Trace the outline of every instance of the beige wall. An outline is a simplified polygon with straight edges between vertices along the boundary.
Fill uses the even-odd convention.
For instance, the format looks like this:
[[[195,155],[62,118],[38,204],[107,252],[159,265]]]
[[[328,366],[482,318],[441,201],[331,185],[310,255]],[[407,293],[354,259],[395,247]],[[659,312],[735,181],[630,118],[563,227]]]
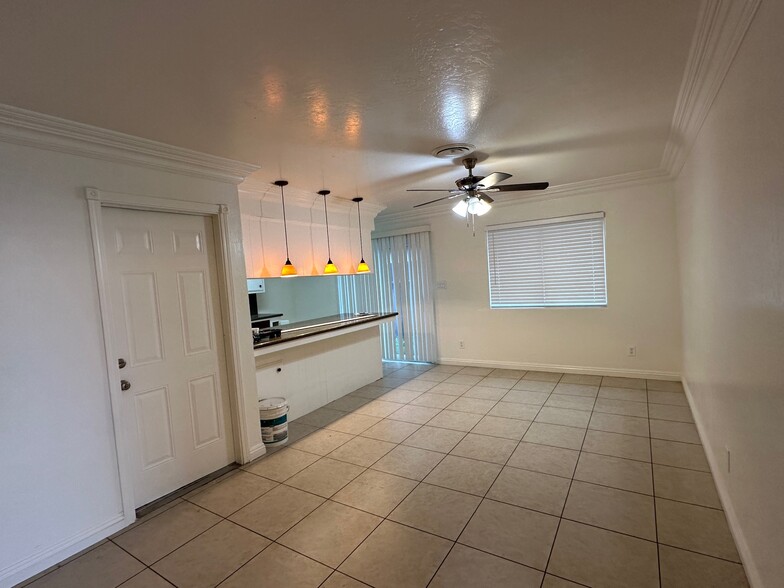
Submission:
[[[763,2],[739,51],[676,185],[678,204],[677,212],[683,296],[684,373],[706,449],[750,579],[755,586],[780,586],[784,577],[784,510],[781,506],[784,486],[784,157],[784,71],[780,62],[784,52],[784,3]],[[731,450],[731,473],[726,468],[726,450]]]
[[[439,356],[446,362],[488,365],[534,367],[556,370],[577,370],[659,377],[674,376],[680,373],[680,320],[673,195],[671,182],[655,183],[531,201],[520,200],[519,204],[498,207],[479,220],[476,238],[460,219],[447,209],[425,219],[411,220],[408,226],[430,224],[435,280],[447,282],[447,290],[436,290],[436,304]],[[606,308],[520,309],[489,310],[485,225],[594,212],[606,212],[606,249],[608,304]],[[375,220],[378,232],[407,224],[391,222],[382,215]],[[626,345],[637,346],[637,357],[626,357]],[[465,349],[459,349],[459,340],[465,341]]]

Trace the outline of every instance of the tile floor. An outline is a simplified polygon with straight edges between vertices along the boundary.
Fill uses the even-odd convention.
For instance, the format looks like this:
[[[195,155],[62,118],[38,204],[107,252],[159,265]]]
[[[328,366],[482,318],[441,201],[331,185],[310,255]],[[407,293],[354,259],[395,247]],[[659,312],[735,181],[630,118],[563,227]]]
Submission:
[[[466,367],[385,364],[383,378],[291,423],[289,444],[159,509],[122,532],[28,584],[31,588],[85,586],[130,587],[345,587],[506,586],[731,587],[747,585],[682,388],[678,383],[625,378]]]

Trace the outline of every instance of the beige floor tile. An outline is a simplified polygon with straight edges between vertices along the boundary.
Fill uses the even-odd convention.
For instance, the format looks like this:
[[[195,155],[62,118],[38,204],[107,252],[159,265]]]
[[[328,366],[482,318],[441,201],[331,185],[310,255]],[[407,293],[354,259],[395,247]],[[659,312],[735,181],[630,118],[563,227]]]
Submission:
[[[567,383],[558,383],[552,392],[555,394],[584,397],[591,398],[595,398],[598,394],[599,387],[590,385]]]
[[[510,467],[505,467],[501,472],[487,494],[487,498],[554,515],[560,516],[565,502],[571,481],[562,477]]]
[[[90,550],[62,566],[52,571],[27,585],[28,588],[89,588],[114,587],[131,578],[143,570],[146,566],[111,542],[105,542]]]
[[[420,588],[427,585],[448,553],[452,543],[436,536],[389,521],[384,521],[351,555],[340,567],[340,571],[377,588]]]
[[[488,376],[479,382],[478,386],[495,388],[506,389],[510,389],[518,382],[519,378],[509,378],[492,376]]]
[[[563,408],[591,412],[596,400],[594,397],[586,397],[557,394],[552,394],[547,399],[543,406],[557,408]]]
[[[479,385],[477,385],[468,390],[463,396],[467,398],[476,398],[488,400],[492,400],[499,401],[508,391],[507,389],[494,387],[490,387]]]
[[[481,420],[482,416],[481,414],[463,412],[446,409],[429,420],[427,424],[431,426],[444,428],[468,432]]]
[[[694,423],[694,421],[690,408],[686,406],[682,406],[658,404],[649,404],[650,418],[690,423]]]
[[[533,422],[522,439],[526,442],[536,443],[569,449],[579,450],[586,432],[585,429]]]
[[[688,401],[684,393],[675,392],[655,391],[648,391],[648,402],[650,403],[681,406],[688,407]]]
[[[505,463],[517,446],[517,441],[470,433],[464,437],[450,453],[453,455],[495,463],[502,465]]]
[[[474,433],[518,441],[522,438],[530,425],[530,421],[521,420],[510,418],[504,418],[493,416],[484,416],[470,432]]]
[[[654,438],[696,444],[701,444],[700,438],[695,425],[690,423],[650,419],[650,423],[651,437]]]
[[[330,402],[324,406],[326,408],[346,412],[351,412],[368,403],[371,400],[360,396],[354,396],[346,395]]]
[[[650,540],[656,542],[656,530],[654,501],[652,497],[636,493],[574,480],[572,484],[563,514],[564,518]]]
[[[439,394],[425,393],[409,403],[414,406],[422,406],[432,408],[441,409],[445,408],[454,401],[456,397],[447,395]]]
[[[644,379],[620,377],[604,376],[601,385],[610,387],[632,389],[646,390],[646,382]]]
[[[425,479],[426,483],[476,495],[483,496],[491,486],[501,469],[500,465],[450,455],[445,457]]]
[[[529,380],[541,381],[546,382],[558,382],[564,374],[560,373],[539,371],[528,371],[523,378]]]
[[[345,415],[346,412],[325,408],[320,408],[296,419],[296,422],[321,428]]]
[[[279,588],[284,586],[288,588],[318,588],[333,570],[328,567],[278,544],[272,544],[259,554],[221,585],[221,588]]]
[[[511,389],[501,400],[506,403],[516,403],[540,407],[543,405],[550,395],[550,393],[516,389]]]
[[[579,451],[532,443],[521,442],[510,458],[506,465],[559,476],[571,479],[573,475],[579,456]]]
[[[287,444],[292,444],[301,439],[318,430],[318,428],[298,421],[293,421],[288,423],[288,428]]]
[[[319,456],[314,454],[301,451],[291,448],[286,448],[273,454],[266,456],[243,467],[243,469],[257,475],[280,482],[282,482],[318,460]]]
[[[594,406],[594,411],[604,413],[636,417],[648,418],[648,408],[647,403],[623,400],[602,398],[598,398]]]
[[[396,420],[408,422],[421,425],[427,422],[439,413],[441,409],[422,406],[406,405],[394,412],[387,418],[391,420]]]
[[[548,407],[544,406],[540,411],[534,421],[544,423],[568,426],[582,428],[587,428],[591,414],[585,411],[563,408]]]
[[[431,370],[430,371],[423,373],[419,375],[414,379],[418,381],[426,381],[433,382],[437,384],[447,379],[451,375],[441,372],[435,372]]]
[[[542,394],[548,394],[552,392],[556,385],[556,382],[541,381],[529,379],[524,377],[524,378],[520,380],[513,386],[513,390],[536,392]]]
[[[484,586],[496,588],[539,588],[542,580],[542,573],[533,569],[462,545],[456,544],[430,584],[428,588],[453,588],[463,586]]]
[[[387,454],[373,465],[371,469],[421,481],[443,459],[444,455],[440,453],[414,447],[400,445]]]
[[[465,368],[460,366],[456,366],[440,364],[437,364],[429,371],[435,373],[443,373],[452,374],[456,373],[460,371]]]
[[[493,370],[487,375],[494,377],[513,378],[518,379],[522,378],[526,374],[526,370],[510,369],[498,368]]]
[[[460,374],[476,376],[487,376],[491,374],[494,370],[492,368],[476,367],[470,366],[462,368],[459,372]]]
[[[119,588],[174,588],[174,585],[155,573],[152,569],[148,568],[120,585]],[[83,583],[79,586],[86,588],[86,584]],[[60,587],[63,588],[67,588],[67,585]]]
[[[391,390],[391,388],[370,385],[366,385],[350,393],[350,395],[363,397],[371,400],[376,399],[385,394]]]
[[[350,441],[335,450],[328,455],[330,458],[360,466],[365,467],[369,466],[393,449],[396,445],[392,443],[364,437],[355,437]]]
[[[454,384],[467,385],[472,386],[478,384],[483,378],[482,376],[472,375],[466,374],[462,372],[451,376],[444,382]]]
[[[698,588],[747,588],[749,585],[742,565],[683,550],[661,545],[659,549],[662,588],[677,588],[681,587]]]
[[[298,473],[287,481],[287,485],[328,498],[334,494],[364,471],[363,467],[325,457]]]
[[[450,404],[447,409],[451,410],[472,413],[484,415],[495,406],[496,401],[491,400],[463,397],[459,397]]]
[[[177,586],[187,586],[191,588],[210,588],[217,585],[270,544],[269,540],[231,522],[224,520],[153,565],[152,569]]]
[[[540,406],[510,402],[500,401],[488,413],[489,416],[493,416],[505,418],[510,418],[528,421],[532,421],[538,413]]]
[[[639,390],[602,386],[599,390],[598,398],[604,398],[609,399],[642,402],[647,402],[647,393],[643,390]]]
[[[458,540],[460,544],[468,545],[540,570],[544,570],[558,526],[558,518],[530,510],[484,499]]]
[[[393,374],[388,376],[386,375],[373,383],[375,385],[388,387],[392,388],[396,388],[408,381],[408,380],[412,378],[399,378],[395,377],[393,372]]]
[[[655,543],[562,519],[547,571],[559,576],[590,586],[649,588],[658,588],[659,583],[657,549]]]
[[[383,517],[387,516],[417,485],[416,481],[373,470],[367,470],[333,496],[331,500]]]
[[[683,392],[684,390],[682,383],[678,381],[655,380],[647,379],[647,389],[650,391]]]
[[[452,540],[456,540],[481,501],[479,497],[448,489],[423,483],[416,487],[390,515],[388,519]]]
[[[183,502],[148,521],[115,538],[114,542],[126,551],[147,565],[152,564],[219,522],[221,518],[212,513],[188,502]]]
[[[396,402],[391,402],[383,400],[374,400],[354,411],[355,414],[361,414],[376,417],[383,418],[403,407],[404,404]]]
[[[649,462],[651,461],[650,440],[646,437],[627,435],[594,430],[588,430],[582,449],[584,452],[588,452]]]
[[[740,563],[738,554],[727,524],[723,511],[700,506],[656,498],[656,511],[659,542],[670,546],[677,547]]]
[[[671,466],[697,470],[705,472],[711,472],[702,446],[688,443],[683,443],[658,439],[651,439],[651,443],[654,463]]]
[[[409,390],[419,392],[425,392],[433,387],[438,383],[425,380],[419,380],[413,379],[397,387],[400,390]]]
[[[441,383],[428,391],[432,393],[456,396],[460,396],[469,390],[473,385],[452,383],[446,381]]]
[[[231,475],[214,484],[208,486],[193,495],[188,497],[188,501],[219,515],[225,517],[235,512],[260,496],[276,487],[277,483],[243,471],[239,469]]]
[[[403,445],[421,448],[442,453],[449,453],[466,434],[466,432],[427,426],[423,426],[404,441]]]
[[[394,402],[401,404],[407,403],[421,396],[425,392],[401,388],[397,388],[390,391],[379,399],[383,401]]]
[[[397,443],[401,442],[421,427],[420,425],[396,420],[385,419],[363,432],[361,436]]]
[[[320,588],[367,588],[367,585],[341,573],[336,571],[322,584]]]
[[[327,501],[278,539],[278,543],[336,569],[360,543],[366,539],[382,520],[381,518],[336,502]]]
[[[650,495],[653,494],[651,467],[649,463],[584,452],[580,456],[574,477],[574,479]]]
[[[597,430],[644,437],[649,437],[649,432],[648,419],[621,415],[594,412],[591,417],[589,428],[593,430]]]
[[[328,429],[321,429],[290,445],[291,448],[322,456],[327,454],[354,438],[354,435]]]
[[[546,574],[541,588],[580,588],[584,585],[571,582],[562,578],[555,576],[551,574]]]
[[[325,428],[346,433],[355,435],[361,433],[381,420],[380,418],[359,414],[348,414],[329,424]]]
[[[601,383],[602,376],[581,374],[564,374],[559,383],[581,384],[599,387]]]
[[[281,485],[266,494],[230,516],[230,520],[273,540],[277,538],[323,503],[324,499],[309,493],[287,486]]]
[[[710,473],[703,472],[654,464],[653,468],[655,495],[658,497],[710,507],[722,509],[722,507],[713,479]]]

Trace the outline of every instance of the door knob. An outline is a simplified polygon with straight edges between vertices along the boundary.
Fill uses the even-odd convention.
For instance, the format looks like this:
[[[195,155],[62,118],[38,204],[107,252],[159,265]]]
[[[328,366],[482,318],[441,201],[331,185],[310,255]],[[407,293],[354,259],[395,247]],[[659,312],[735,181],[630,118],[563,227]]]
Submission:
[[[131,387],[131,383],[126,380],[121,380],[121,389],[122,391],[126,391],[130,389]]]
[[[127,365],[125,360],[123,358],[119,358],[118,361],[118,363],[119,369],[123,369]]]

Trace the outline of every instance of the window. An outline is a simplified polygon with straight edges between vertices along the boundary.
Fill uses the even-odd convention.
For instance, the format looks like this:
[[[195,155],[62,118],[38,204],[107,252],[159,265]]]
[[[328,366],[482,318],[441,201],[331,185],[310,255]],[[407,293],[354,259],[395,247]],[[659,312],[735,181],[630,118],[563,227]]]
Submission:
[[[487,228],[487,241],[490,299],[490,308],[582,307],[607,305],[605,267],[604,212],[589,214],[492,226]]]

